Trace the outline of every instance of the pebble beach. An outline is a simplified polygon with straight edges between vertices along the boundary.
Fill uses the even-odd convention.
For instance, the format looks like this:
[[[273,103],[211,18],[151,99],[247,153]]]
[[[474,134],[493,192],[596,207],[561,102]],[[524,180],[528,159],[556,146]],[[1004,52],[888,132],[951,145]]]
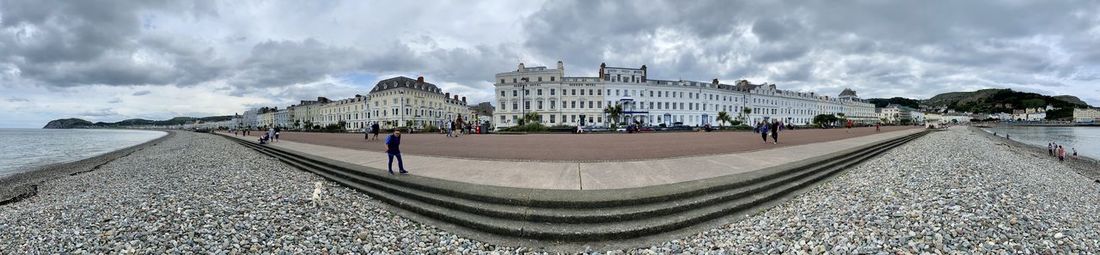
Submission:
[[[0,207],[0,253],[203,253],[224,254],[257,253],[421,254],[460,253],[512,254],[536,251],[529,248],[499,246],[473,240],[398,216],[370,197],[295,168],[214,135],[180,132],[167,140],[111,162],[94,171],[43,182],[36,196]],[[987,253],[1100,253],[1100,186],[1054,160],[1010,146],[967,129],[954,129],[927,135],[849,169],[791,199],[743,219],[682,238],[635,249],[590,252],[608,254],[639,253],[703,253],[726,254],[763,253],[937,253],[960,254]],[[320,201],[312,200],[316,181],[324,186]]]

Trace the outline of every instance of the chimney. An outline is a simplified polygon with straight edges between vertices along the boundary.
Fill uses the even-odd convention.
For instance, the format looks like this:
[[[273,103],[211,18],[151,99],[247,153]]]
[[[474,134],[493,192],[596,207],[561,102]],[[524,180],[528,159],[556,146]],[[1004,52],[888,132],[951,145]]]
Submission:
[[[417,82],[422,84],[423,82],[424,84],[424,78],[423,76],[419,76],[417,79]]]
[[[450,98],[451,97],[449,92],[447,93],[445,93],[445,98]]]
[[[461,99],[462,102],[465,103],[466,103],[466,98],[464,95]]]
[[[559,60],[557,63],[557,67],[559,70],[563,70],[564,69],[564,65],[562,61]]]
[[[454,95],[454,100],[457,101],[459,100],[459,96],[457,95],[458,94]]]
[[[523,70],[525,67],[523,63],[519,63],[518,67],[518,71],[523,71]]]
[[[718,85],[719,84],[719,80],[716,78],[712,80],[712,84],[714,85]]]

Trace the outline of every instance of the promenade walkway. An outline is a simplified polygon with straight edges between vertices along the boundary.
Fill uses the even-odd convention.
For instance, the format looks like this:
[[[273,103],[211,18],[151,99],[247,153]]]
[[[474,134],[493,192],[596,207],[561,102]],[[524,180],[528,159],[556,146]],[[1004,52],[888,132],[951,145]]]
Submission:
[[[734,153],[646,160],[579,162],[514,161],[505,160],[477,159],[404,154],[405,167],[414,175],[475,184],[522,188],[571,190],[586,190],[631,188],[690,181],[753,171],[807,159],[875,142],[896,138],[923,131],[920,127],[867,135],[839,140]],[[383,171],[387,169],[387,155],[383,152],[353,149],[284,140],[268,145],[282,149],[365,166]],[[229,137],[255,141],[255,136],[234,136],[228,133]]]

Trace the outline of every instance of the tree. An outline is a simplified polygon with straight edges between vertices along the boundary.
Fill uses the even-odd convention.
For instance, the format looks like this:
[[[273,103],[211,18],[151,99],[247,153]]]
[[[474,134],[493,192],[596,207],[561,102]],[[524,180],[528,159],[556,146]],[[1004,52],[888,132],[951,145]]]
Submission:
[[[307,129],[315,129],[315,127],[314,123],[310,120],[306,120],[305,123],[306,130]]]
[[[717,116],[717,121],[719,121],[720,127],[720,128],[724,126],[721,124],[723,124],[727,122],[732,122],[732,120],[729,114],[725,111],[720,111]]]
[[[536,112],[527,112],[529,113],[524,113],[524,123],[536,123],[540,121],[538,120],[543,118]]]
[[[830,114],[819,114],[814,117],[812,122],[816,124],[816,125],[823,126],[835,123],[835,122],[840,121],[840,118],[838,118],[834,115]]]
[[[752,109],[746,107],[745,109],[744,107],[741,114],[739,114],[739,118],[743,121],[747,118],[746,117],[752,113]]]
[[[301,125],[301,121],[299,120],[295,120],[293,124],[293,126],[295,129],[299,129],[300,125]]]
[[[604,109],[604,113],[608,115],[609,119],[612,123],[611,128],[613,129],[617,128],[618,124],[620,123],[620,119],[623,112],[622,106],[619,103],[614,105],[609,105]]]

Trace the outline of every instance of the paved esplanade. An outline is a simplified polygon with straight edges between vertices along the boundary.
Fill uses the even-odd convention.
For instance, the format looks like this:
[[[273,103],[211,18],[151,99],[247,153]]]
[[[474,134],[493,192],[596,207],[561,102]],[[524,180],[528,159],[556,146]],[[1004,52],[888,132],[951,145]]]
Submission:
[[[476,184],[523,188],[581,190],[629,188],[682,182],[753,171],[807,159],[875,142],[896,138],[922,131],[919,127],[878,133],[839,140],[724,154],[644,160],[589,162],[516,161],[426,156],[404,153],[405,167],[415,175]],[[384,152],[361,150],[283,140],[268,146],[360,165],[387,171],[387,158]],[[622,135],[624,137],[645,139],[646,133],[635,136]],[[255,137],[237,137],[254,141]],[[754,139],[744,143],[761,143]],[[358,142],[366,143],[359,135]],[[379,139],[384,139],[385,134],[380,134]],[[380,142],[373,142],[382,146]]]

